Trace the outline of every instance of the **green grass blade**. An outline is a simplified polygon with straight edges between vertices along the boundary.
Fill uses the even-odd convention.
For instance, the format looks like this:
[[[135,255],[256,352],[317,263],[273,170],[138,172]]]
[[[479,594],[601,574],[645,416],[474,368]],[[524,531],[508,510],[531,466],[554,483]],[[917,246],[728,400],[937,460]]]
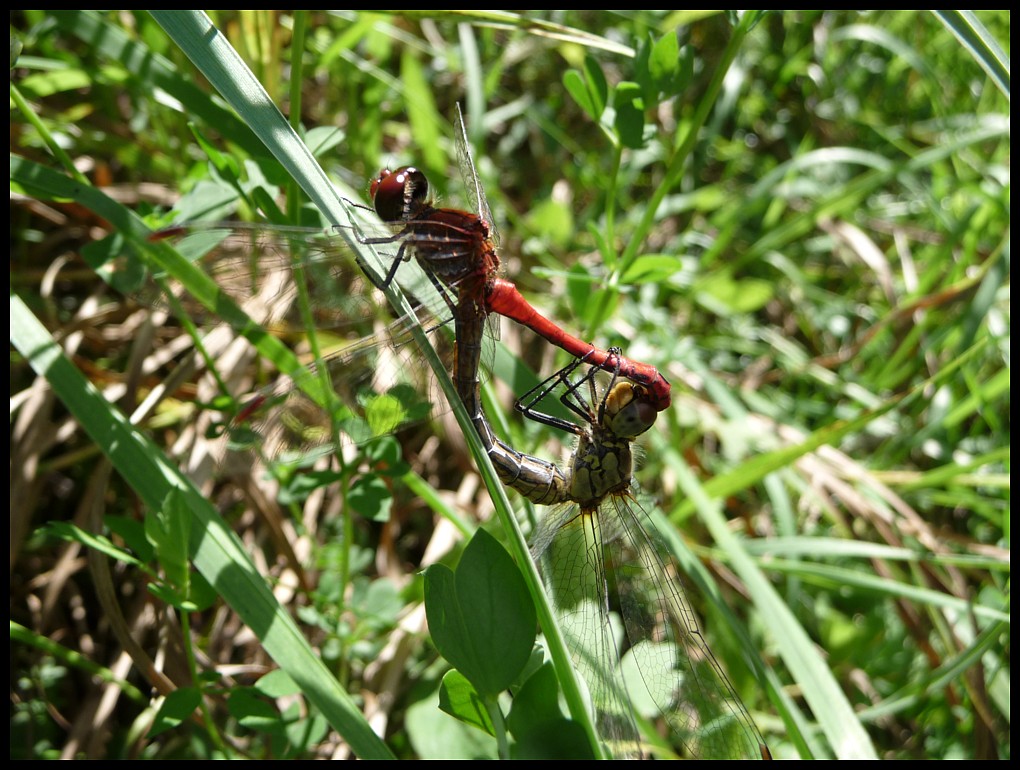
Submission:
[[[1010,59],[994,37],[980,21],[974,11],[950,11],[932,11],[953,33],[985,71],[1008,100],[1010,96]]]

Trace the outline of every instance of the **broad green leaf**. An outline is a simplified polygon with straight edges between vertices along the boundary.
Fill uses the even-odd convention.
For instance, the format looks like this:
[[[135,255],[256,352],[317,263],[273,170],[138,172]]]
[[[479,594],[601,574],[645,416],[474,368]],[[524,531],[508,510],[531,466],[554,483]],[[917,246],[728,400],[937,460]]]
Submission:
[[[676,256],[665,254],[646,254],[639,257],[631,263],[627,270],[621,278],[621,283],[628,285],[647,283],[662,283],[681,270],[681,263]]]
[[[624,146],[634,149],[641,149],[645,143],[644,137],[645,115],[646,106],[641,87],[636,83],[626,81],[618,84],[614,90],[614,106],[615,110],[614,127],[621,142]]]
[[[548,198],[533,206],[527,214],[526,221],[528,230],[532,232],[545,244],[549,244],[558,248],[564,248],[568,246],[574,235],[574,224],[573,213],[570,207],[561,202]]]
[[[439,706],[445,712],[465,723],[473,726],[491,735],[495,735],[495,729],[483,698],[465,677],[458,670],[451,670],[444,675],[439,694]]]
[[[679,95],[692,75],[693,58],[688,50],[681,50],[675,30],[667,33],[654,44],[649,59],[649,75],[658,92],[671,96]]]
[[[518,569],[503,547],[484,530],[478,530],[467,547],[455,572],[443,565],[432,565],[426,570],[425,595],[426,611],[433,640],[442,655],[471,682],[482,696],[492,697],[512,684],[528,661],[535,638],[536,616]]]
[[[127,547],[131,549],[141,562],[146,563],[153,559],[155,555],[154,549],[145,536],[143,522],[124,516],[109,515],[104,517],[104,524],[111,532],[123,539]]]
[[[583,70],[585,83],[590,96],[594,112],[592,116],[597,124],[605,110],[608,103],[608,97],[609,91],[606,79],[599,61],[592,55],[586,53]]]
[[[405,727],[415,754],[422,759],[439,759],[448,761],[454,759],[496,759],[496,742],[493,737],[473,726],[452,717],[438,708],[438,693],[419,701],[408,708]]]
[[[380,477],[374,474],[364,474],[351,487],[348,499],[353,509],[359,516],[372,521],[383,522],[389,519],[393,498],[389,487]]]
[[[278,497],[280,503],[287,505],[304,501],[316,490],[337,482],[342,479],[342,475],[339,471],[327,470],[320,471],[295,472],[281,487]]]
[[[162,508],[156,511],[145,511],[145,536],[155,549],[156,557],[162,567],[168,581],[183,599],[188,597],[190,584],[189,538],[191,522],[191,512],[180,493],[173,489],[167,497]]]
[[[563,77],[564,86],[578,104],[598,124],[608,104],[608,86],[599,62],[590,55],[586,55],[582,73],[575,70],[568,70]]]
[[[594,101],[585,84],[584,80],[579,72],[571,69],[566,71],[563,76],[563,85],[566,90],[574,100],[588,115],[597,120],[601,113],[597,113]]]
[[[149,738],[154,737],[168,730],[175,728],[194,714],[201,700],[201,692],[195,687],[184,687],[176,690],[168,694],[161,705],[148,732]]]
[[[774,296],[774,286],[766,281],[752,278],[736,279],[724,272],[718,272],[698,283],[696,298],[698,302],[713,312],[727,316],[740,313],[751,313],[763,307]]]
[[[255,691],[269,698],[277,698],[300,693],[300,689],[294,681],[285,671],[278,669],[266,674],[258,679],[254,686]]]
[[[510,751],[514,759],[560,759],[581,760],[596,759],[592,752],[592,747],[580,725],[564,717],[559,705],[559,684],[556,678],[556,671],[547,663],[529,676],[514,697],[508,723],[515,739]]]
[[[240,724],[249,729],[265,732],[277,732],[282,730],[283,726],[280,712],[275,705],[269,702],[253,688],[246,687],[234,689],[229,695],[227,702],[228,708],[232,716],[236,718]]]
[[[547,662],[534,672],[523,684],[515,694],[511,710],[507,720],[510,731],[519,739],[525,734],[541,728],[541,725],[565,718],[559,704],[559,688],[554,668]]]

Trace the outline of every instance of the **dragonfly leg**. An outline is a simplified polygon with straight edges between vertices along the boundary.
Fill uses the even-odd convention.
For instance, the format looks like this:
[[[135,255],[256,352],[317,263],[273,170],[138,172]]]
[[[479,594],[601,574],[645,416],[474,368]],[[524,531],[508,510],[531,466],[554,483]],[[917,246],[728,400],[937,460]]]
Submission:
[[[577,359],[542,382],[515,402],[515,409],[534,421],[577,435],[583,435],[585,428],[569,421],[539,411],[535,408],[541,401],[552,393],[556,387],[562,385],[566,390],[560,397],[561,402],[584,422],[590,424],[592,420],[591,410],[582,398],[575,394],[583,382],[593,380],[597,367],[593,367],[577,382],[571,382],[571,375],[581,366],[585,365],[590,353]]]

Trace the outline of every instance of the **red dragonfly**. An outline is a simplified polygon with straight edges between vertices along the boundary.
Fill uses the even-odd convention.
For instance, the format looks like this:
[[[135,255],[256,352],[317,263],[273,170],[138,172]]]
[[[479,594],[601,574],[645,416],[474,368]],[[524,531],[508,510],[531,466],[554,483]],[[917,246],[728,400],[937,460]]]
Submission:
[[[648,388],[649,400],[658,411],[668,408],[671,401],[669,381],[652,366],[624,358],[619,350],[604,351],[570,334],[538,312],[520,293],[512,282],[499,277],[499,258],[496,252],[496,237],[488,207],[470,152],[465,125],[458,106],[456,138],[461,170],[478,213],[434,206],[429,199],[427,178],[414,166],[382,171],[371,184],[371,194],[376,212],[385,221],[403,226],[395,236],[365,239],[371,244],[401,240],[398,257],[385,281],[391,281],[400,262],[407,258],[405,251],[409,247],[443,294],[442,286],[451,288],[456,296],[447,298],[447,302],[456,319],[468,321],[495,313],[517,321],[577,358],[583,358],[590,364],[622,375]],[[465,367],[454,376],[471,372]]]
[[[571,335],[536,311],[511,282],[499,277],[499,260],[487,205],[468,149],[464,122],[458,113],[457,142],[464,178],[480,214],[449,208],[437,208],[430,202],[425,174],[411,167],[380,173],[370,186],[376,213],[387,222],[386,230],[356,229],[356,238],[366,245],[391,246],[394,250],[383,287],[395,281],[418,302],[414,318],[399,319],[380,332],[378,300],[373,297],[375,287],[356,255],[337,238],[318,230],[231,224],[174,228],[159,236],[179,238],[177,244],[199,258],[222,290],[241,304],[259,293],[272,308],[265,311],[266,323],[278,333],[304,337],[310,321],[322,339],[321,364],[297,375],[297,382],[284,378],[246,403],[234,416],[235,433],[245,433],[249,417],[275,426],[274,431],[286,433],[283,446],[329,445],[338,429],[360,442],[425,415],[429,406],[421,400],[423,364],[411,360],[411,327],[428,314],[428,327],[437,332],[452,315],[455,326],[474,324],[489,316],[504,315],[525,325],[572,354],[646,385],[655,409],[665,409],[670,403],[670,384],[654,367],[625,358],[617,351],[604,351]],[[319,409],[307,410],[307,400],[291,398],[303,380],[312,379],[326,374],[330,391],[338,392],[326,424]],[[471,355],[456,354],[453,376],[476,383],[482,339]],[[299,286],[309,293],[303,316]],[[378,396],[363,396],[369,378]],[[450,344],[438,333],[437,346]],[[463,350],[468,335],[458,335]]]
[[[687,758],[772,758],[764,740],[705,641],[678,577],[678,569],[636,497],[633,483],[631,442],[653,424],[657,415],[646,387],[614,374],[600,399],[595,386],[596,366],[574,380],[574,375],[586,362],[579,358],[516,403],[518,410],[533,419],[575,434],[577,446],[567,468],[517,452],[495,436],[474,396],[462,394],[472,405],[475,424],[503,481],[535,503],[558,506],[547,515],[532,538],[531,555],[541,567],[550,597],[573,657],[588,686],[598,730],[615,756],[644,756],[632,713],[631,698],[652,702],[669,727],[669,737],[678,755]],[[558,388],[563,403],[582,421],[578,424],[537,412],[536,405]],[[610,616],[614,612],[621,614],[629,645],[623,655],[612,634]],[[641,678],[624,676],[636,668]]]

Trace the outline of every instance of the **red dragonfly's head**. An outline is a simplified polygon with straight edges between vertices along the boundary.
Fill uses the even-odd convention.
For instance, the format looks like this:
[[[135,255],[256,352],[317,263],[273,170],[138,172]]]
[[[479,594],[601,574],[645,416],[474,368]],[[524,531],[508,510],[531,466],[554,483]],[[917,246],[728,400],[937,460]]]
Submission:
[[[427,204],[428,190],[428,181],[423,172],[412,166],[405,166],[392,171],[388,169],[383,170],[371,181],[370,192],[376,212],[385,222],[401,222],[415,219],[423,207]]]

